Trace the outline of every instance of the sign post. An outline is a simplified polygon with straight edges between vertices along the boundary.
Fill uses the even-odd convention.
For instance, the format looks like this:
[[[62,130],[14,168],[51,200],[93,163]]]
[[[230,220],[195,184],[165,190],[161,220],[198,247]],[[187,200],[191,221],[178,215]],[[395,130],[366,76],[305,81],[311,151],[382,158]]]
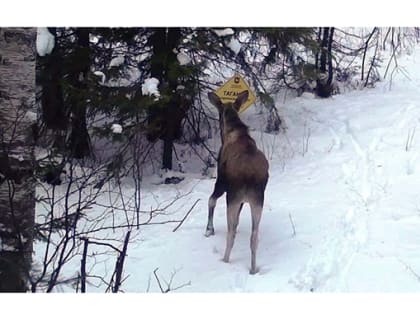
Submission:
[[[219,97],[223,103],[232,102],[236,100],[238,94],[244,90],[248,90],[249,96],[246,102],[240,107],[239,112],[240,113],[244,111],[255,102],[256,98],[255,95],[246,82],[239,74],[236,74],[230,79],[215,92]]]

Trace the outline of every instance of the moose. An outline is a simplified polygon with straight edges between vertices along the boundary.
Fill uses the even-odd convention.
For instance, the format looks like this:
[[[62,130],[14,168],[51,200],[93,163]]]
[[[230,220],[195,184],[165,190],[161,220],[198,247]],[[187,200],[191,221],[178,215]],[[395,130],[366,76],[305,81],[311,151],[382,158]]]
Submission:
[[[256,254],[258,239],[258,230],[263,208],[265,188],[268,180],[268,161],[262,152],[258,149],[254,140],[249,134],[248,128],[239,117],[238,112],[242,104],[247,101],[249,94],[246,90],[238,94],[234,102],[223,104],[220,98],[213,92],[208,93],[209,100],[218,110],[222,145],[218,155],[217,168],[217,176],[214,190],[208,200],[208,221],[205,236],[208,237],[214,234],[213,217],[217,199],[226,192],[227,214],[227,235],[226,246],[223,261],[228,262],[233,245],[239,220],[240,213],[245,202],[249,203],[251,209],[252,229],[250,241],[251,255],[251,264],[250,275],[258,272],[256,264]]]

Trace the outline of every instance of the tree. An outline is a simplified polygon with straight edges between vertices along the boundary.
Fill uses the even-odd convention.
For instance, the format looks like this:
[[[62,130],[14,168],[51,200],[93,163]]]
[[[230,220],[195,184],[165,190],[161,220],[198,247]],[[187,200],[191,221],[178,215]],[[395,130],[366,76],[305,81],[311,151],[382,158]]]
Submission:
[[[39,56],[37,63],[37,82],[41,90],[40,100],[42,112],[42,124],[53,134],[53,144],[62,155],[66,150],[71,156],[79,159],[89,156],[91,152],[86,120],[87,104],[89,88],[88,83],[88,74],[90,70],[90,53],[89,32],[88,28],[67,29],[49,28],[49,32],[53,34],[56,40],[52,52],[43,56]]]
[[[43,56],[37,56],[37,82],[40,86],[42,116],[41,118],[47,129],[56,130],[66,130],[67,121],[64,104],[62,83],[63,59],[62,53],[60,50],[60,46],[56,42],[50,54],[46,54]],[[56,28],[49,28],[49,32],[56,37],[57,33]],[[62,142],[62,139],[57,140]]]
[[[76,41],[74,44],[74,48],[69,58],[72,66],[69,69],[69,87],[67,97],[68,106],[70,109],[70,123],[71,127],[70,134],[69,143],[67,143],[68,149],[71,155],[76,158],[83,158],[87,156],[91,153],[89,135],[87,128],[86,115],[89,97],[88,94],[89,92],[87,79],[90,68],[90,56],[89,33],[89,28],[77,28],[75,31]]]
[[[34,149],[32,133],[32,128],[35,114],[33,112],[35,97],[35,28],[2,28],[0,32],[0,186],[0,292],[26,292],[30,270],[33,242],[33,233],[35,209],[35,184],[33,176],[34,163]]]
[[[332,62],[333,58],[332,51],[332,47],[334,31],[334,27],[325,27],[319,29],[320,50],[319,61],[317,57],[316,61],[319,66],[319,71],[317,81],[316,90],[316,94],[321,97],[325,98],[331,96],[333,89],[332,85],[333,77],[333,67]]]
[[[183,35],[181,28],[157,28],[152,30],[149,40],[149,44],[152,48],[153,53],[150,58],[150,75],[159,80],[162,97],[160,100],[149,106],[148,115],[149,126],[148,135],[149,140],[153,141],[159,138],[163,140],[162,169],[172,169],[172,160],[173,144],[175,140],[180,138],[182,132],[181,127],[181,123],[190,107],[192,103],[191,98],[186,98],[184,92],[185,86],[183,81],[190,79],[192,73],[188,71],[188,67],[181,65],[177,58],[177,52]],[[178,89],[179,85],[184,88]]]

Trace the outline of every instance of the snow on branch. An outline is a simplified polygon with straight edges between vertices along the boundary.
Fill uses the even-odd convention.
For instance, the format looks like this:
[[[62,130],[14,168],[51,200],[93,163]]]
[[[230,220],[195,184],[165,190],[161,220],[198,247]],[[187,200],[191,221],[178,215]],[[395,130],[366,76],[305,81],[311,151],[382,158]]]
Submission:
[[[145,81],[142,85],[142,94],[144,95],[148,95],[152,96],[153,95],[157,98],[161,97],[160,96],[160,93],[158,89],[159,81],[158,79],[152,77],[145,80]]]
[[[223,29],[213,29],[214,33],[216,33],[217,36],[222,37],[232,35],[234,34],[234,30],[231,28],[227,28]]]
[[[55,37],[49,32],[47,27],[40,27],[37,29],[36,46],[37,52],[39,56],[45,56],[51,53],[55,45]]]

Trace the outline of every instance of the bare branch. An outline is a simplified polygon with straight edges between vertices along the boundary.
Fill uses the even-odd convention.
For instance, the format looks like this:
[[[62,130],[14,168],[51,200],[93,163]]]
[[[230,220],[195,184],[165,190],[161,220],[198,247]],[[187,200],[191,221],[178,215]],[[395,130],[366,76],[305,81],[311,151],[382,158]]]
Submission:
[[[173,229],[173,232],[175,232],[183,223],[190,213],[191,213],[195,206],[201,199],[197,199],[193,205],[186,214],[181,220],[179,224]]]
[[[80,276],[81,282],[81,292],[84,293],[86,292],[86,259],[89,241],[87,238],[85,239],[84,240],[84,245],[81,263],[81,272]]]
[[[115,269],[115,283],[112,290],[113,293],[117,293],[119,290],[120,286],[122,282],[121,281],[124,263],[125,258],[130,237],[131,232],[129,231],[128,231],[125,238],[123,249],[120,253],[119,257],[118,257]]]
[[[290,212],[289,213],[289,219],[291,223],[293,231],[292,237],[293,235],[293,237],[296,236],[296,232],[294,223]]]

